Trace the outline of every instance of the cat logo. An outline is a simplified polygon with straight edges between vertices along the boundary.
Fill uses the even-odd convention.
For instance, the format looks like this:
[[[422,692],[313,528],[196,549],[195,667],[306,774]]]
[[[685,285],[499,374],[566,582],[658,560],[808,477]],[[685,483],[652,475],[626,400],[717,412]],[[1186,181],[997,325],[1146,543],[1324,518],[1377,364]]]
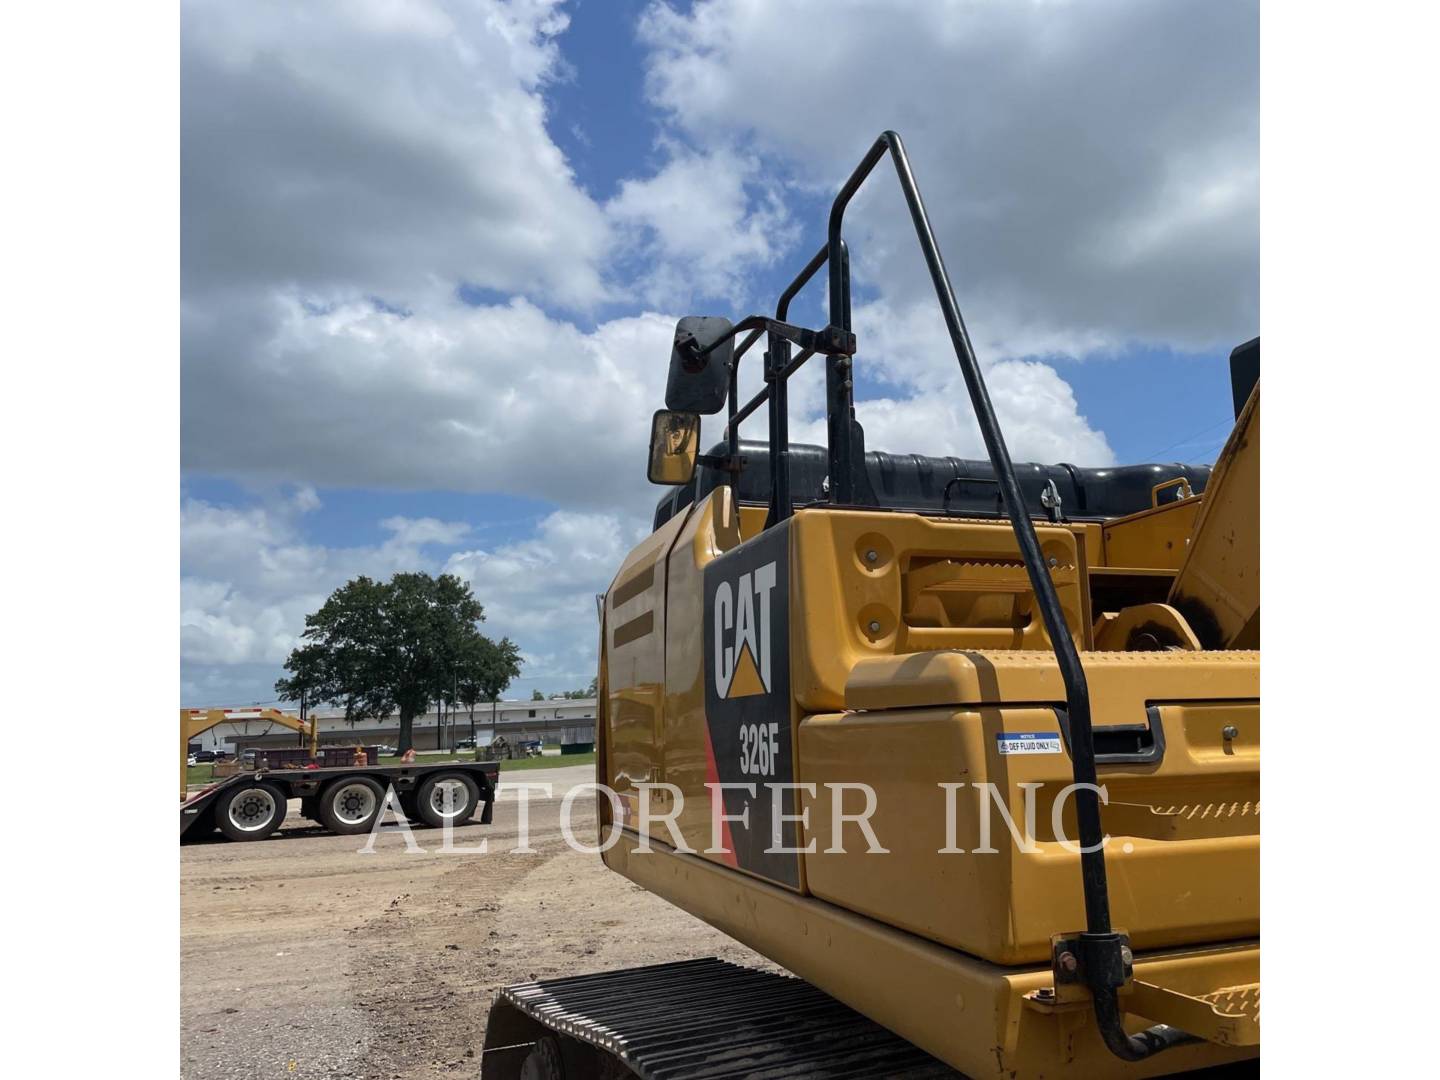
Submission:
[[[798,851],[797,805],[791,732],[797,716],[791,692],[789,616],[790,605],[791,519],[785,519],[705,564],[703,580],[703,644],[706,783],[722,785],[721,802],[725,810],[729,864],[794,890],[800,887],[801,867]]]
[[[729,580],[718,582],[713,599],[713,635],[715,684],[717,696],[726,699],[768,694],[772,688],[771,665],[772,595],[776,582],[776,563],[772,561],[739,576],[733,587]]]

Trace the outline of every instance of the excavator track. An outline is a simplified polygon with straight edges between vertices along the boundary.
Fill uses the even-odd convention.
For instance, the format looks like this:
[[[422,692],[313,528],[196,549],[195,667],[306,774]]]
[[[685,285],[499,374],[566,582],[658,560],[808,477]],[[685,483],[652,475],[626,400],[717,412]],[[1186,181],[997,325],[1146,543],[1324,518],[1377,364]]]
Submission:
[[[799,978],[746,968],[714,957],[596,974],[518,984],[502,989],[491,1010],[482,1065],[481,1080],[519,1077],[528,1057],[550,1060],[554,1052],[535,1053],[547,1038],[556,1038],[564,1062],[559,1077],[637,1076],[650,1080],[723,1080],[729,1078],[959,1077],[957,1072]],[[526,1075],[555,1076],[555,1072],[537,1072],[533,1061]]]

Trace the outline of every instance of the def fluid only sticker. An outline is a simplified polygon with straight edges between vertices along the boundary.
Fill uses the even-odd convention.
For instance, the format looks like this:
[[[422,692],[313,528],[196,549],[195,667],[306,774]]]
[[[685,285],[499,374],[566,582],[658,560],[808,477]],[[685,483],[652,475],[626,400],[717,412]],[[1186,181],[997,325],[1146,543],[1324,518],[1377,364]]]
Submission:
[[[997,735],[998,752],[1002,755],[1035,754],[1058,754],[1062,752],[1061,738],[1058,732],[1050,733],[1001,733]]]

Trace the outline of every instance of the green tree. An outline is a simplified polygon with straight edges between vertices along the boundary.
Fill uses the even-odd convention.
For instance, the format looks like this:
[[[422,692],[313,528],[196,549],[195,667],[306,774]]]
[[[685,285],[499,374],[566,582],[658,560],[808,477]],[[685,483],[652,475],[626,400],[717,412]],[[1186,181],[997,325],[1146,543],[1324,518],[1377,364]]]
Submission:
[[[301,722],[308,718],[310,708],[316,703],[329,700],[330,693],[329,684],[330,676],[325,649],[317,643],[310,642],[295,648],[285,662],[284,668],[290,675],[281,678],[275,683],[274,691],[282,701],[298,702]]]
[[[546,700],[544,694],[538,689],[532,690],[532,701],[542,701]]]
[[[291,656],[299,664],[295,654],[314,645],[324,673],[323,700],[345,703],[349,722],[399,712],[398,750],[402,753],[413,747],[413,723],[431,701],[454,695],[463,652],[471,640],[479,635],[475,625],[485,617],[468,584],[455,576],[397,572],[386,584],[361,576],[334,591],[319,610],[306,618],[306,643]]]
[[[566,691],[561,695],[564,699],[571,700],[578,700],[592,698],[597,695],[597,688],[598,678],[592,678],[587,688]]]
[[[381,719],[395,711],[395,700],[387,691],[382,670],[383,651],[385,647],[381,609],[390,586],[362,575],[336,589],[317,612],[307,616],[304,635],[309,644],[300,648],[314,647],[322,656],[325,675],[319,699],[345,708],[345,722],[351,726],[371,718]]]
[[[474,707],[484,698],[484,691],[481,685],[481,676],[486,646],[495,644],[481,635],[477,634],[465,642],[458,660],[455,691],[457,703],[468,710],[471,740],[475,737]]]
[[[449,685],[467,629],[473,632],[476,622],[483,620],[483,607],[472,595],[469,584],[448,573],[436,579],[422,572],[398,573],[391,580],[380,609],[384,645],[379,672],[386,694],[394,700],[400,723],[398,749],[402,753],[411,748],[413,719],[424,712],[431,698],[438,698]]]
[[[472,737],[474,737],[474,710],[477,703],[488,700],[492,705],[492,734],[496,724],[497,703],[502,693],[520,673],[521,663],[519,647],[507,637],[496,642],[477,634],[478,640],[467,646],[463,659],[459,684],[459,701],[468,707]]]

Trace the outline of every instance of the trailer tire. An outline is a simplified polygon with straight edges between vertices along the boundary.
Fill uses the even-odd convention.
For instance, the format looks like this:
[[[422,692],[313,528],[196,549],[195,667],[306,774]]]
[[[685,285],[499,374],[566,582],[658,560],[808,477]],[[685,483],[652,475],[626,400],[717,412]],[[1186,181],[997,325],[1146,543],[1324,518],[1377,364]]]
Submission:
[[[214,823],[228,839],[236,841],[252,841],[265,839],[277,829],[286,816],[287,801],[283,793],[274,785],[264,782],[256,782],[239,786],[233,792],[223,793],[214,808]]]
[[[452,825],[464,825],[474,814],[479,804],[479,788],[473,779],[464,773],[456,772],[440,772],[427,777],[420,782],[415,793],[415,808],[420,821],[431,827],[442,827],[448,818]],[[447,814],[445,808],[445,795],[448,791],[453,801],[453,809]]]
[[[343,835],[355,834],[370,831],[385,805],[385,791],[374,779],[364,775],[341,776],[325,788],[319,799],[318,816],[321,824],[330,832]]]

